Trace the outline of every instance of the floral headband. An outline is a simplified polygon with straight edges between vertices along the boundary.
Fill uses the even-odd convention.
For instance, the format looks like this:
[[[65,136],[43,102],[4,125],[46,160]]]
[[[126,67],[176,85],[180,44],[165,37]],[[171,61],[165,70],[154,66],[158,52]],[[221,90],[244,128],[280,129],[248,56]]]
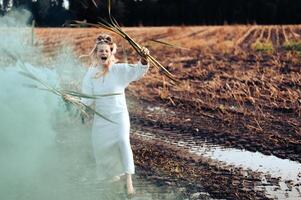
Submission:
[[[107,44],[113,44],[112,37],[108,35],[104,34],[102,34],[98,36],[96,40],[96,44],[106,43]]]

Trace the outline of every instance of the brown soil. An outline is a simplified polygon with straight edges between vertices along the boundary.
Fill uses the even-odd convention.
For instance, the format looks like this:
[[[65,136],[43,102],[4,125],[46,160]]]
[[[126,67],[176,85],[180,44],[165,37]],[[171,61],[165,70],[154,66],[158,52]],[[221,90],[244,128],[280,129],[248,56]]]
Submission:
[[[129,101],[131,117],[134,128],[148,130],[160,134],[175,134],[179,137],[191,137],[195,140],[206,141],[224,146],[245,149],[301,162],[301,65],[299,53],[277,49],[272,53],[258,53],[250,48],[252,41],[256,41],[257,34],[254,29],[245,40],[240,51],[235,51],[235,46],[229,46],[221,51],[223,44],[210,45],[210,49],[206,48],[206,39],[210,40],[215,37],[229,38],[237,27],[228,27],[222,31],[215,27],[206,33],[203,27],[173,27],[168,29],[160,28],[126,28],[127,33],[137,36],[137,41],[145,41],[141,44],[148,46],[152,55],[156,58],[172,73],[182,82],[178,85],[173,85],[154,68],[141,80],[129,86],[127,93]],[[160,176],[174,177],[188,187],[192,191],[206,190],[215,198],[240,199],[264,199],[264,193],[253,190],[257,175],[251,173],[246,180],[240,171],[230,172],[232,170],[198,159],[187,157],[183,152],[159,142],[141,141],[137,138],[132,138],[136,157],[137,165]],[[61,46],[59,41],[65,40],[75,45],[75,52],[79,55],[88,53],[92,47],[96,35],[103,31],[95,29],[36,29],[37,37],[44,41],[46,54],[55,55],[55,50]],[[147,42],[144,37],[169,41],[190,49],[184,50],[163,46]],[[158,106],[173,111],[167,114],[157,113],[148,113],[147,106],[152,107]],[[281,34],[281,27],[273,26],[271,40],[276,46],[276,27]],[[133,62],[137,56],[132,49],[128,49],[128,55]],[[178,32],[180,36],[178,40],[173,40]],[[300,27],[294,27],[295,32],[299,33]],[[284,39],[280,37],[280,46]],[[202,40],[198,37],[207,37]],[[193,38],[197,34],[197,39]]]

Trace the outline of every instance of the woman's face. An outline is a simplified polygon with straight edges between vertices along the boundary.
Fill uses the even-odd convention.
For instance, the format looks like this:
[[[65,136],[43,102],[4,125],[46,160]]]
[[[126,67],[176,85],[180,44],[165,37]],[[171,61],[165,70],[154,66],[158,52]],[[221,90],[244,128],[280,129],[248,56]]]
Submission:
[[[107,59],[111,56],[111,52],[112,53],[109,45],[107,44],[101,44],[97,45],[97,58],[99,58],[100,62],[100,64],[104,64],[109,60]]]

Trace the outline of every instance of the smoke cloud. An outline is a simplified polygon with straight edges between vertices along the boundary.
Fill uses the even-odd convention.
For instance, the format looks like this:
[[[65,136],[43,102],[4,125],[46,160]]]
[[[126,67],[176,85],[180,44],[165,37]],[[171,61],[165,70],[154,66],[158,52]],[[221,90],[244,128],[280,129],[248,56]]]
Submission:
[[[103,188],[93,182],[95,178],[95,166],[91,149],[90,132],[90,124],[83,125],[75,114],[67,111],[64,103],[61,98],[48,91],[36,89],[31,86],[41,86],[36,82],[20,74],[22,63],[25,63],[26,68],[33,74],[56,88],[65,89],[79,90],[85,70],[80,64],[69,45],[65,45],[51,63],[44,63],[45,59],[39,48],[32,45],[34,35],[31,27],[26,27],[26,23],[30,18],[30,13],[24,9],[15,12],[11,12],[6,16],[0,18],[0,35],[1,39],[0,46],[0,199],[10,200],[59,199],[77,199],[81,200],[88,199],[101,199],[104,195]]]

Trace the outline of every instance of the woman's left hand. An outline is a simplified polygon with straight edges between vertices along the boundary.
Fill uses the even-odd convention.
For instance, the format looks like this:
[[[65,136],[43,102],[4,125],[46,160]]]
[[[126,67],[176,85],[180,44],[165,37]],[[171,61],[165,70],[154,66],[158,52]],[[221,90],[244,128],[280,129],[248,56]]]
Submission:
[[[149,52],[148,48],[144,47],[142,47],[141,50],[142,55],[145,56],[149,55]]]
[[[143,65],[147,65],[148,63],[147,56],[149,55],[149,51],[146,47],[142,47],[141,50],[141,54],[142,54],[141,58],[141,62]]]

